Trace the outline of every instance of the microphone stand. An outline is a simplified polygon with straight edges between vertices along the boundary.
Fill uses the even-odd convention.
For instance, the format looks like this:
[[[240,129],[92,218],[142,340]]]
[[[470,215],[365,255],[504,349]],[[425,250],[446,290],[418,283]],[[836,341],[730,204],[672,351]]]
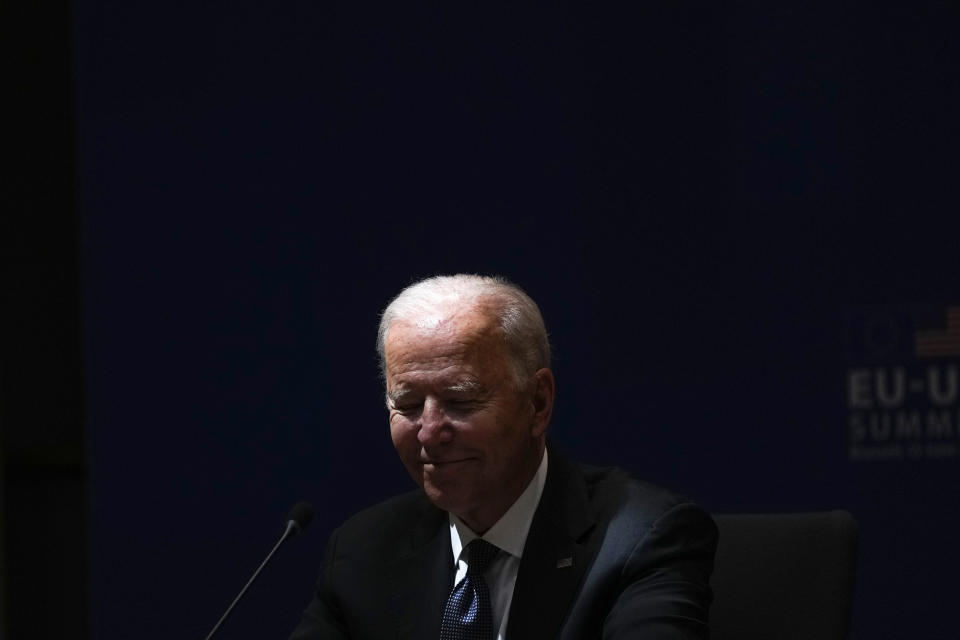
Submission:
[[[301,527],[293,518],[287,522],[286,530],[270,552],[256,570],[213,628],[206,637],[205,640],[211,640],[222,624],[230,614],[236,605],[241,599],[283,542],[297,533]]]

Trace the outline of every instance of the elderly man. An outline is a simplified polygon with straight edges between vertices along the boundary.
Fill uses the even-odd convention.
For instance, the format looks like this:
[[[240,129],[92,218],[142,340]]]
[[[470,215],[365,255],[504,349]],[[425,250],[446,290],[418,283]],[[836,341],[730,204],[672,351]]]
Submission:
[[[335,531],[329,542],[317,591],[292,639],[473,639],[606,638],[679,639],[708,637],[707,614],[711,596],[709,585],[717,532],[710,518],[695,505],[664,490],[629,478],[620,470],[583,467],[569,461],[545,439],[556,393],[547,334],[537,305],[519,288],[499,278],[459,275],[425,279],[402,291],[383,312],[378,339],[392,439],[403,463],[419,488],[358,513]]]

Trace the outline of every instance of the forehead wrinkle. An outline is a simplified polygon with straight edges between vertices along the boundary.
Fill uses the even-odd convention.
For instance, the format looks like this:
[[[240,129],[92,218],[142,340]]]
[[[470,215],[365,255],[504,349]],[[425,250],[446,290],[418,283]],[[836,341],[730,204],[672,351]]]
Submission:
[[[501,329],[491,317],[478,313],[473,309],[454,314],[432,329],[425,328],[410,318],[399,319],[389,328],[385,343],[385,381],[389,398],[396,398],[407,389],[412,393],[432,389],[463,393],[472,392],[487,386],[499,386],[500,380],[487,380],[491,375],[498,376],[504,365],[503,360],[509,358]]]

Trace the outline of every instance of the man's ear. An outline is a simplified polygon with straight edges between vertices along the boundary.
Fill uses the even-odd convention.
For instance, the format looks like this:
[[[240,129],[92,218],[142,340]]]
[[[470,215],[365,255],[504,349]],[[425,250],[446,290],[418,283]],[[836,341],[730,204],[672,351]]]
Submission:
[[[531,434],[536,438],[544,435],[552,415],[555,393],[555,381],[552,371],[547,368],[542,368],[533,375],[533,395],[532,399],[533,417]]]

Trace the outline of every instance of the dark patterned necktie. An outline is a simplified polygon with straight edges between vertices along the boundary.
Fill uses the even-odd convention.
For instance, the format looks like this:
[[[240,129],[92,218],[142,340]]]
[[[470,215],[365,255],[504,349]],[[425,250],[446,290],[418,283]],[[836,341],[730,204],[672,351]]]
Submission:
[[[484,572],[499,551],[497,547],[481,539],[476,539],[466,547],[468,567],[466,576],[455,586],[446,603],[442,619],[440,640],[495,640],[496,634],[493,625],[492,607],[489,589],[483,576]]]

